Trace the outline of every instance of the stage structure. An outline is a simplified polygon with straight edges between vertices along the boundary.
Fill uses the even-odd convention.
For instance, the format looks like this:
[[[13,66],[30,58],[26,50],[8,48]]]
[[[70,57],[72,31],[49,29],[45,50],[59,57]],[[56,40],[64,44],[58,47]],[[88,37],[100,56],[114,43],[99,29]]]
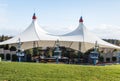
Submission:
[[[0,45],[3,45],[8,44],[12,46],[12,45],[17,47],[17,43],[18,39],[20,39],[21,45],[21,49],[27,50],[25,49],[33,48],[33,43],[36,42],[39,47],[44,47],[42,48],[49,47],[55,47],[55,44],[58,39],[59,41],[59,45],[62,46],[74,49],[80,51],[84,53],[85,52],[89,49],[94,48],[96,40],[99,45],[99,48],[107,48],[120,49],[120,47],[109,43],[101,39],[92,33],[88,31],[86,27],[84,25],[82,17],[80,17],[79,24],[77,28],[71,32],[63,35],[54,35],[49,33],[45,31],[40,27],[39,26],[37,22],[37,18],[34,12],[32,19],[32,22],[27,29],[18,35],[12,38],[2,42],[0,42]]]

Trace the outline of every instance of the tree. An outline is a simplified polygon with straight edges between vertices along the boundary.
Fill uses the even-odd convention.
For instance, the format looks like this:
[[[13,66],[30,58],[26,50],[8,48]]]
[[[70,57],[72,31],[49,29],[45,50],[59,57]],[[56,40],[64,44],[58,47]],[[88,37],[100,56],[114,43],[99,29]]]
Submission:
[[[10,49],[10,51],[16,51],[17,50],[15,46],[11,46]]]
[[[28,49],[24,51],[26,55],[27,54],[32,54],[33,52],[33,50],[32,49]]]
[[[8,54],[10,53],[6,54],[6,59],[9,60],[10,60],[10,54]]]
[[[5,36],[3,35],[2,34],[0,41],[1,42],[5,40]]]
[[[84,53],[83,57],[83,61],[86,63],[88,63],[90,59],[89,56],[89,55],[93,50],[94,52],[94,48],[93,48],[91,49],[90,49]]]
[[[12,55],[12,61],[17,61],[18,58],[17,55]]]
[[[8,50],[9,49],[9,45],[7,43],[4,47],[5,50]]]
[[[38,48],[36,47],[34,48],[33,49],[33,56],[35,56],[39,54],[38,52]]]

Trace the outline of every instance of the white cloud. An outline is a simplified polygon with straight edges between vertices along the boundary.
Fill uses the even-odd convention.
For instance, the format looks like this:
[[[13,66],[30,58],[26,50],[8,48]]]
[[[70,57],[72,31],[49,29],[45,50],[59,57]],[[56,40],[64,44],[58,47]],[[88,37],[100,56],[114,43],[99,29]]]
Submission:
[[[64,34],[68,32],[70,31],[68,30],[71,30],[66,27],[54,26],[41,26],[44,30],[52,34],[59,35]]]
[[[88,29],[94,33],[98,36],[102,38],[115,39],[120,39],[120,35],[119,37],[120,33],[120,26],[110,25],[106,24],[102,24],[96,27],[88,27],[92,29]],[[17,32],[22,32],[23,30],[23,29],[11,27],[8,25],[8,23],[7,10],[8,4],[0,4],[0,34],[13,35],[15,35],[19,33]],[[58,25],[56,26],[41,26],[42,28],[49,32],[53,34],[59,35],[60,34],[64,34],[74,30],[78,25],[77,23],[77,25],[63,26],[62,27]]]
[[[0,35],[5,34],[3,35],[14,36],[23,32],[25,30],[18,28],[11,27],[7,25],[6,26],[2,26],[0,29]]]
[[[91,31],[98,35],[99,37],[107,39],[120,39],[120,35],[119,37],[120,33],[120,26],[111,25],[103,24],[99,26],[94,28],[95,29],[91,29]]]
[[[88,27],[92,29],[88,29],[89,31],[97,35],[98,36],[103,39],[120,39],[120,35],[119,37],[120,33],[120,26],[117,26],[113,25],[115,26],[112,25],[102,24],[96,27]],[[63,34],[73,31],[75,29],[76,29],[77,26],[62,27],[57,26],[46,26],[42,27],[42,28],[49,32],[53,34],[60,35],[58,34]]]

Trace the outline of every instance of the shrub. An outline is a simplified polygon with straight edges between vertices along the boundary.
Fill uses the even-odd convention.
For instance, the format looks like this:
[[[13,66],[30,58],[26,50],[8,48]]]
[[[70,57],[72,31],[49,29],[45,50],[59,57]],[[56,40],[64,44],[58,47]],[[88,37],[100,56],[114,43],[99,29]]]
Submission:
[[[4,54],[0,54],[1,59],[4,59]]]
[[[100,62],[103,62],[104,60],[103,56],[100,56],[99,59]]]
[[[7,54],[6,55],[6,60],[10,60],[11,57],[9,53]]]
[[[10,49],[10,51],[16,51],[17,50],[15,46],[11,46]]]
[[[12,61],[17,61],[17,57],[18,59],[17,55],[13,54],[15,55],[12,55]]]
[[[9,45],[7,43],[4,47],[5,50],[8,50],[9,49]]]
[[[112,57],[112,61],[116,62],[115,61],[117,60],[116,57]]]
[[[110,58],[106,58],[106,62],[110,62]]]

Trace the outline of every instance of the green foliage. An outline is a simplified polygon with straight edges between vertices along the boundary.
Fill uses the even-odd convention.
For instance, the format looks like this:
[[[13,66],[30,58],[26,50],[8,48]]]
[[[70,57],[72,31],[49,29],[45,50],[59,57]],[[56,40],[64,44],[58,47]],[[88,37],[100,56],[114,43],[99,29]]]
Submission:
[[[33,52],[33,50],[32,49],[28,49],[24,51],[26,55],[27,54],[32,54]]]
[[[11,46],[10,49],[10,51],[16,51],[17,50],[15,46]]]
[[[116,57],[112,57],[112,61],[114,62],[118,59]]]
[[[94,48],[93,48],[91,49],[90,49],[83,54],[88,55],[90,54],[90,52],[94,51]]]
[[[116,52],[117,50],[118,49],[114,49],[113,52]]]
[[[11,55],[9,54],[10,53],[6,54],[6,59],[9,60],[10,60]]]
[[[50,49],[48,46],[44,52],[44,54],[46,57],[50,57],[50,51],[49,53]]]
[[[120,44],[120,40],[112,39],[102,39],[108,42],[119,46]]]
[[[4,48],[4,45],[0,45],[0,48]]]
[[[5,36],[3,34],[0,38],[0,42],[4,41],[5,40]]]
[[[1,59],[4,59],[4,54],[0,54]]]
[[[0,35],[0,42],[7,40],[13,37],[9,36],[6,36],[2,35],[1,37]]]
[[[1,37],[0,35],[0,42],[2,42],[11,38],[13,37],[11,37],[2,35]],[[0,45],[0,48],[5,48],[7,51],[9,48],[5,46],[7,45]]]
[[[106,58],[106,62],[110,62],[110,58]]]
[[[104,60],[103,56],[100,56],[99,59],[100,62],[103,62]]]
[[[83,57],[83,53],[79,51],[78,50],[77,56],[78,58],[82,58]]]
[[[9,50],[9,45],[7,43],[4,47],[5,50]]]
[[[17,50],[15,46],[11,46],[10,49],[10,51],[16,51]]]
[[[36,47],[34,48],[33,49],[33,56],[35,56],[39,54],[39,50],[38,49],[40,48]]]
[[[49,64],[33,63],[22,63],[6,62],[0,62],[0,81],[119,81],[120,79],[120,75],[119,77],[120,71],[120,65],[103,66],[95,66],[73,65],[57,64]]]
[[[13,56],[12,54],[12,61],[17,61],[18,58],[15,53]]]

